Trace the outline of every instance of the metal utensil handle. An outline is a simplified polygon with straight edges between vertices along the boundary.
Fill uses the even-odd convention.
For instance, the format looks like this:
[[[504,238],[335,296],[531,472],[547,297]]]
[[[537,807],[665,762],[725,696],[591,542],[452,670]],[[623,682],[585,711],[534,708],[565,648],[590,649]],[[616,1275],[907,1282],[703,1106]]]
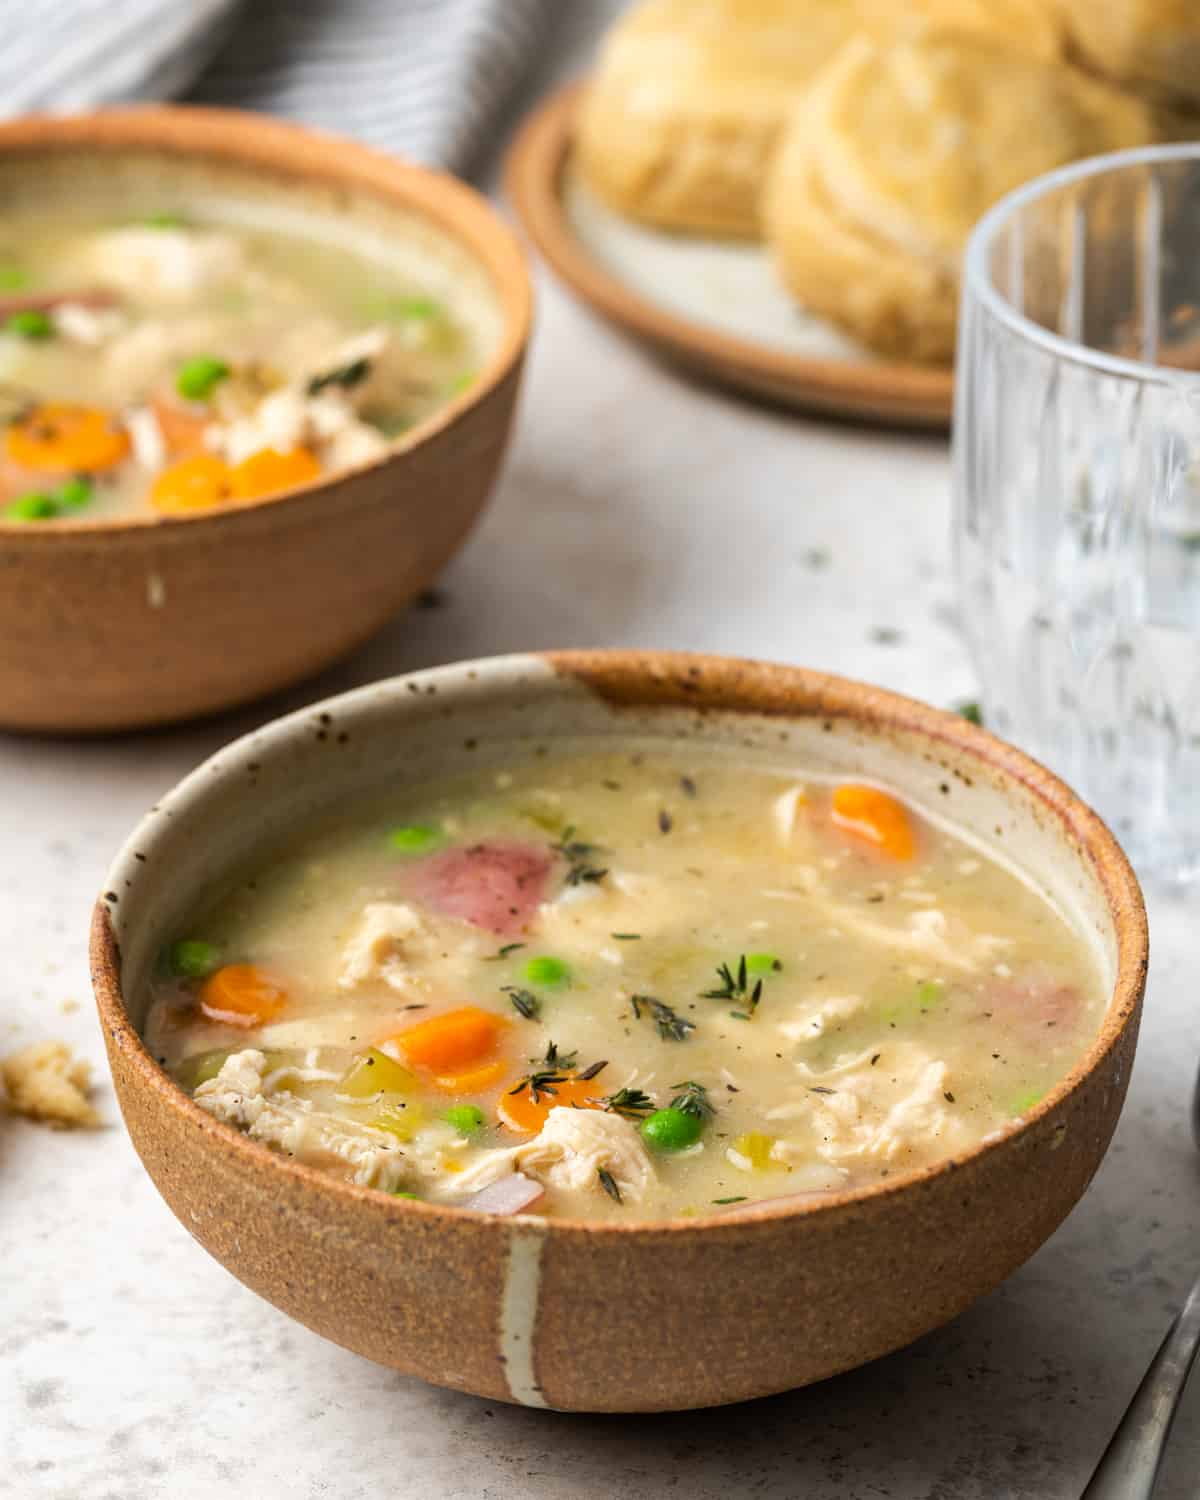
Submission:
[[[1111,1440],[1081,1500],[1149,1500],[1153,1492],[1178,1404],[1200,1347],[1200,1281],[1196,1281],[1183,1308],[1169,1330]]]

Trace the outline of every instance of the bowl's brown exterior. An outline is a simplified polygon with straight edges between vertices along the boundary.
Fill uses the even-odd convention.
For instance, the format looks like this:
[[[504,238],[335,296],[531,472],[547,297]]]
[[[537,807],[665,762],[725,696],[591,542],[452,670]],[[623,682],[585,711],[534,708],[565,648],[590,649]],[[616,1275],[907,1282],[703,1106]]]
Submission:
[[[575,653],[551,657],[554,666],[617,704],[657,704],[853,720],[879,732],[927,735],[928,755],[965,757],[981,776],[1016,778],[1098,883],[1116,936],[1117,978],[1100,1036],[1083,1064],[1013,1131],[956,1159],[891,1183],[834,1197],[820,1208],[770,1205],[718,1218],[627,1225],[497,1219],[390,1197],[334,1181],[256,1146],[199,1110],[152,1061],[130,1020],[121,995],[121,962],[106,901],[98,902],[92,932],[93,978],[115,1086],[133,1142],[158,1188],[189,1231],[239,1279],[315,1331],[368,1357],[434,1383],[502,1400],[584,1411],[658,1411],[728,1403],[809,1384],[892,1351],[953,1317],[1027,1259],[1058,1225],[1085,1189],[1106,1150],[1121,1108],[1134,1055],[1147,961],[1146,917],[1134,875],[1105,826],[1056,779],[1009,747],[955,717],[875,689],[800,670],[662,653]],[[541,1259],[536,1315],[520,1318],[521,1271]]]
[[[510,232],[477,193],[452,179],[284,122],[233,111],[164,107],[68,118],[32,117],[0,126],[0,157],[68,151],[175,153],[323,187],[343,186],[417,213],[464,245],[491,276],[505,317],[501,345],[473,384],[383,461],[238,510],[175,519],[61,523],[50,529],[0,523],[0,727],[51,732],[111,731],[167,723],[227,708],[312,674],[364,641],[433,579],[465,539],[492,488],[510,433],[531,317],[531,293],[524,255]]]

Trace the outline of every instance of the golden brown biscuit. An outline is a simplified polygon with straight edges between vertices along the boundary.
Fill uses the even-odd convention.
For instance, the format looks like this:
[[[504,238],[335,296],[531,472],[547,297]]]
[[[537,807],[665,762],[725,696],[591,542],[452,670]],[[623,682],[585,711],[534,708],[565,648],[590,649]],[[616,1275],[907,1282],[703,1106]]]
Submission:
[[[1195,107],[1200,105],[1200,0],[1057,0],[1069,33],[1085,63],[1123,84],[1146,87]]]
[[[1147,104],[1061,66],[1051,66],[963,33],[931,31],[886,44],[861,35],[849,43],[819,79],[785,133],[765,195],[763,221],[782,276],[803,304],[820,311],[876,349],[923,360],[952,357],[954,292],[961,252],[972,225],[993,202],[1020,183],[1077,158],[1154,140],[1156,123]],[[885,299],[860,285],[871,265],[890,294]],[[909,301],[902,316],[892,292],[906,285]]]
[[[1065,26],[1054,0],[869,0],[873,29],[912,30],[929,26],[972,33],[1009,46],[1026,55],[1049,61],[1061,60],[1066,46]]]
[[[833,322],[878,352],[899,359],[945,363],[953,354],[959,278],[934,259],[909,256],[856,227],[834,208],[820,178],[808,134],[798,125],[787,133],[764,197],[764,223],[780,278],[805,309]]]
[[[629,12],[608,36],[582,111],[577,132],[577,158],[585,179],[609,205],[624,214],[659,226],[708,234],[752,237],[758,234],[758,199],[777,137],[798,95],[859,26],[863,9],[857,0],[647,0]]]

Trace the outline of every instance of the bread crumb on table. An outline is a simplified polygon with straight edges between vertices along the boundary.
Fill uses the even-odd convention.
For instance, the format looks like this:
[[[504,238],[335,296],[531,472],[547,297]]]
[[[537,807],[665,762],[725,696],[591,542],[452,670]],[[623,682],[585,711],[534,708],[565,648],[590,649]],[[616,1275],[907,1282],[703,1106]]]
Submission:
[[[46,1041],[32,1044],[0,1060],[0,1075],[3,1079],[9,1111],[60,1129],[97,1127],[100,1119],[88,1098],[91,1069],[89,1062],[74,1057],[69,1046],[61,1041]]]

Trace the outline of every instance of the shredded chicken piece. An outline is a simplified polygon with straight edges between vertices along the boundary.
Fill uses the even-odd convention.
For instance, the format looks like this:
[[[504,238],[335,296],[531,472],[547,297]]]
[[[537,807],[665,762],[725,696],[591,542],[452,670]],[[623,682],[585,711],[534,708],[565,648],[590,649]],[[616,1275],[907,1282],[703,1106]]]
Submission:
[[[141,467],[154,471],[161,469],[167,460],[167,445],[158,418],[149,407],[142,406],[133,409],[126,415],[126,427],[130,435],[135,459]]]
[[[798,783],[776,798],[772,805],[772,816],[780,841],[785,844],[790,842],[795,831],[799,808],[807,802],[805,788]]]
[[[864,1011],[865,1001],[861,995],[830,996],[818,1005],[816,1009],[801,1016],[779,1022],[778,1031],[790,1040],[802,1043],[819,1039],[832,1027]]]
[[[264,1091],[265,1054],[255,1049],[246,1049],[227,1057],[216,1077],[198,1086],[194,1093],[195,1102],[215,1118],[240,1129],[250,1137],[309,1163],[320,1164],[340,1161],[350,1168],[352,1181],[391,1192],[405,1183],[410,1169],[396,1140],[385,1132],[312,1109],[308,1101],[287,1096],[268,1099]]]
[[[644,1197],[654,1177],[654,1168],[634,1126],[621,1116],[596,1110],[552,1107],[540,1134],[520,1146],[489,1152],[453,1180],[454,1192],[474,1192],[517,1170],[553,1188],[571,1192],[604,1191],[599,1176],[601,1168],[610,1175],[624,1202],[638,1202]]]
[[[414,907],[403,903],[376,902],[365,907],[358,927],[344,948],[338,983],[340,990],[351,990],[366,982],[382,982],[399,991],[408,991],[413,981],[408,965],[413,957],[429,955],[431,936],[427,922]]]
[[[112,338],[121,331],[125,322],[125,315],[119,308],[90,306],[84,303],[67,301],[57,304],[54,310],[54,330],[69,341],[91,347],[97,347]]]
[[[130,225],[101,232],[91,237],[84,251],[84,264],[91,277],[107,287],[114,287],[135,296],[142,302],[149,300],[165,303],[193,302],[200,293],[232,281],[244,268],[244,250],[238,238],[224,231]]]
[[[9,1107],[13,1112],[56,1128],[96,1127],[101,1122],[87,1097],[91,1070],[89,1062],[73,1057],[70,1047],[65,1042],[53,1040],[30,1045],[12,1054],[0,1062],[0,1073],[7,1091]]]

